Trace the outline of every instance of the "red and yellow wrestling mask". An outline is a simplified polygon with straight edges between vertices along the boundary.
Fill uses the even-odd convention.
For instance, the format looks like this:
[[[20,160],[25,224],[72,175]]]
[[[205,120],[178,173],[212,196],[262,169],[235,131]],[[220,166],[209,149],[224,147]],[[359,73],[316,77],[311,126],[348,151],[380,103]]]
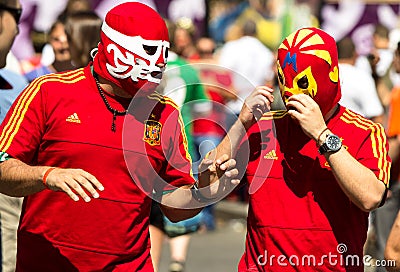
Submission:
[[[165,67],[167,61],[167,57],[169,45],[168,31],[165,23],[158,13],[151,8],[143,4],[136,2],[126,2],[115,7],[108,12],[102,25],[101,38],[94,60],[94,70],[102,77],[114,83],[132,96],[140,89],[146,92],[152,92],[159,85],[164,69],[160,65]]]
[[[339,80],[337,50],[335,40],[325,32],[317,28],[302,28],[289,35],[280,45],[278,51],[278,59],[277,64],[279,85],[283,101],[286,103],[289,97],[296,94],[306,94],[313,98],[319,106],[324,116],[338,103],[341,97],[341,92]]]

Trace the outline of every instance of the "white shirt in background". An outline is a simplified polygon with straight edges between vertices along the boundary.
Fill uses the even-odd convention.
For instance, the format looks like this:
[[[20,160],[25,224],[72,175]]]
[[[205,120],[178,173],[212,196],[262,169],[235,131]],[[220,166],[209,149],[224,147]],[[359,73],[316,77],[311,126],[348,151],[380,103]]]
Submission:
[[[367,72],[355,66],[349,64],[339,63],[339,76],[341,84],[342,97],[339,103],[353,111],[362,115],[367,118],[375,117],[383,114],[384,110],[378,96],[374,81],[371,75]]]
[[[227,42],[220,50],[219,60],[219,64],[231,70],[233,74],[233,84],[239,98],[235,101],[231,101],[226,105],[235,113],[239,113],[243,104],[244,99],[253,91],[256,86],[265,85],[266,82],[272,80],[274,76],[273,64],[274,62],[274,54],[256,38],[249,36],[245,36],[236,40]]]

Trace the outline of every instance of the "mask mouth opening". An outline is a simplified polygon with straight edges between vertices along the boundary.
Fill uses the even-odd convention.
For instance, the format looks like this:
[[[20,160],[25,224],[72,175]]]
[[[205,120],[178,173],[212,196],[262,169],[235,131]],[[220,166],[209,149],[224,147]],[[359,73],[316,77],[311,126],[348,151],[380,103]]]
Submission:
[[[150,73],[151,77],[158,79],[161,79],[162,77],[162,72],[160,71],[154,71]]]

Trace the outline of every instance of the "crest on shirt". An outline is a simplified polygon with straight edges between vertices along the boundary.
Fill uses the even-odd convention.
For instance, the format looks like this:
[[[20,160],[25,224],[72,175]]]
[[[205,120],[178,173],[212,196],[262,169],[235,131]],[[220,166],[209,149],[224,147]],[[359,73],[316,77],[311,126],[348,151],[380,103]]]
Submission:
[[[158,145],[160,145],[160,142],[162,125],[161,123],[153,120],[146,120],[145,122],[144,135],[143,140],[149,144],[153,146]]]

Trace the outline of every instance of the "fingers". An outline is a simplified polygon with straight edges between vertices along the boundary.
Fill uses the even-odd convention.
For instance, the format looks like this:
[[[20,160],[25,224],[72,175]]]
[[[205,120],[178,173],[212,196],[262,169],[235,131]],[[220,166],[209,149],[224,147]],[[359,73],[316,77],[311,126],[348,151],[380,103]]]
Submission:
[[[287,108],[290,109],[294,109],[298,111],[299,112],[303,112],[306,107],[307,107],[307,102],[305,101],[305,97],[308,95],[298,94],[300,95],[294,95],[288,98],[286,105]]]
[[[82,176],[79,176],[75,178],[75,182],[73,185],[73,189],[87,202],[89,202],[91,200],[89,196],[87,195],[86,191],[90,193],[94,199],[99,197],[99,195],[98,193],[92,185],[87,179]]]
[[[49,188],[55,191],[64,191],[69,197],[75,201],[78,201],[80,196],[86,203],[92,200],[89,194],[94,198],[98,198],[99,194],[97,190],[101,191],[105,190],[103,186],[94,176],[87,172],[83,170],[79,169],[64,169],[58,168],[57,171],[53,171],[47,178],[47,184]]]
[[[273,90],[269,88],[264,86],[259,86],[261,87],[257,87],[255,92],[253,92],[253,94],[249,102],[250,103],[250,107],[254,107],[255,106],[265,111],[269,110],[270,108],[270,104],[274,101]]]
[[[303,113],[306,116],[314,116],[320,114],[320,109],[318,105],[310,96],[303,94],[297,94],[299,95],[294,95],[289,98],[286,104],[286,106],[289,110],[288,111],[289,115],[296,119],[300,118]]]
[[[60,189],[66,193],[72,200],[77,201],[79,200],[79,198],[71,189],[66,183],[60,185]]]
[[[103,185],[92,175],[89,173],[85,171],[81,170],[82,172],[82,176],[86,178],[91,184],[95,185],[95,188],[96,186],[98,190],[103,191],[104,189]],[[93,192],[97,192],[93,189],[91,192],[91,193]]]
[[[258,120],[263,116],[265,112],[268,112],[271,108],[271,104],[274,100],[273,94],[273,90],[265,86],[261,86],[256,88],[256,90],[253,94],[248,101],[248,106],[251,110],[256,120]]]
[[[269,88],[265,86],[259,86],[248,96],[243,104],[241,111],[239,115],[239,119],[243,125],[247,128],[251,126],[255,122],[261,118],[264,113],[270,110],[271,104],[274,100],[273,89]]]
[[[225,176],[230,179],[231,179],[231,184],[236,185],[240,183],[240,180],[238,179],[234,179],[239,175],[239,171],[236,167],[236,160],[232,159],[231,159],[222,165],[225,170],[226,167]]]
[[[220,170],[225,171],[229,170],[236,166],[236,160],[232,159],[228,159],[230,160],[226,160],[221,163],[220,162],[219,164],[217,159],[216,165]]]
[[[239,172],[237,168],[236,167],[236,160],[232,159],[230,159],[221,164],[216,164],[220,171],[224,173],[224,176],[229,179],[230,179],[232,184],[236,185],[240,183],[240,180],[235,179],[239,174]]]
[[[287,106],[292,106],[299,110],[306,108],[311,108],[318,107],[318,106],[314,100],[308,95],[304,94],[297,94],[299,95],[294,95],[289,98],[287,104]]]
[[[208,164],[208,167],[205,172],[199,174],[199,187],[201,191],[201,194],[210,199],[219,199],[225,196],[233,190],[241,181],[236,177],[239,175],[239,171],[236,167],[236,160],[230,159],[228,154],[222,155],[216,160]]]
[[[218,167],[219,167],[229,160],[229,156],[226,154],[224,154],[220,156],[216,161],[217,162],[215,162]]]
[[[312,139],[316,139],[322,128],[326,127],[324,117],[317,103],[310,96],[303,94],[297,94],[299,95],[294,95],[289,98],[286,104],[288,111],[289,116],[297,122],[301,127],[304,133]]]
[[[273,94],[273,89],[269,87],[265,86],[259,86],[255,88],[257,89],[256,90],[263,94],[267,97],[271,97],[273,98],[272,92]]]
[[[210,159],[204,158],[201,162],[198,168],[199,172],[200,173],[201,173],[207,170],[214,162],[214,161]]]
[[[224,154],[218,158],[215,162],[211,160],[205,159],[201,163],[199,168],[200,172],[207,170],[212,172],[216,172],[217,176],[224,174],[226,177],[231,178],[235,178],[239,173],[237,169],[235,168],[236,166],[236,160],[228,158],[230,157],[226,154]]]

